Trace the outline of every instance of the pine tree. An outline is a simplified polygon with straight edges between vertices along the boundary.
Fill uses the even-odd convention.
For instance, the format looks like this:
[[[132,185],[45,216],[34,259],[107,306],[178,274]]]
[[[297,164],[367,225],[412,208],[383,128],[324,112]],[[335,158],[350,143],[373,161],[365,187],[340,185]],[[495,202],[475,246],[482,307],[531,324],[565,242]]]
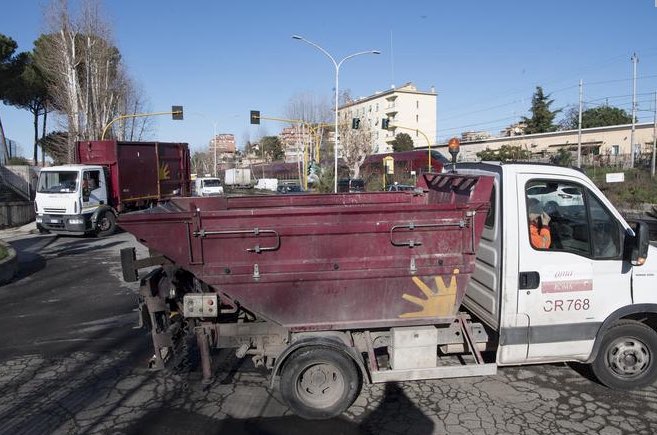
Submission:
[[[549,99],[550,95],[545,95],[541,86],[537,86],[534,94],[532,98],[532,105],[530,111],[532,114],[531,118],[523,117],[523,121],[527,126],[525,130],[525,134],[542,133],[556,131],[557,127],[554,123],[554,118],[562,109],[551,111],[550,106],[555,100]]]

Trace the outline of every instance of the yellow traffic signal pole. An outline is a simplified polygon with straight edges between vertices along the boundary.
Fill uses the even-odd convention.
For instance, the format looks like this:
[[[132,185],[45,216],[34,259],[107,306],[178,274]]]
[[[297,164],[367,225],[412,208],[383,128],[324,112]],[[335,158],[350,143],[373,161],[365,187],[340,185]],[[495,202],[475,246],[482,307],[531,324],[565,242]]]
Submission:
[[[107,131],[111,125],[117,121],[130,118],[145,117],[151,116],[166,115],[182,115],[182,110],[177,111],[163,112],[146,113],[138,114],[122,115],[114,119],[107,124],[102,131],[101,140],[104,140]]]

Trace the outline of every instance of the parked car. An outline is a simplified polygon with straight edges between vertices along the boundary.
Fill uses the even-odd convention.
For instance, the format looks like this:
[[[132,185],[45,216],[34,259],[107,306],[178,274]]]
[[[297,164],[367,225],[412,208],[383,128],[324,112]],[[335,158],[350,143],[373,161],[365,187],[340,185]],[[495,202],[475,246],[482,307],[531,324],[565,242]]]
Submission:
[[[279,185],[277,189],[277,193],[282,194],[301,194],[306,192],[298,185],[287,185],[283,184],[285,185]]]
[[[386,191],[411,191],[415,190],[415,186],[395,183],[395,184],[388,185],[386,188]]]
[[[365,192],[365,183],[363,179],[340,179],[338,182],[338,192]]]

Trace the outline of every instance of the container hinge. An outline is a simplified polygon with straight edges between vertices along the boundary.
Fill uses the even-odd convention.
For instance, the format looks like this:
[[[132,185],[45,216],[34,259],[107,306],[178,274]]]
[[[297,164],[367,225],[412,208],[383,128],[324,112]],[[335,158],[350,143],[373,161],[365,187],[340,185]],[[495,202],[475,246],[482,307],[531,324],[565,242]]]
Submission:
[[[416,261],[415,263],[415,258],[411,257],[410,262],[410,272],[413,273],[417,272]]]

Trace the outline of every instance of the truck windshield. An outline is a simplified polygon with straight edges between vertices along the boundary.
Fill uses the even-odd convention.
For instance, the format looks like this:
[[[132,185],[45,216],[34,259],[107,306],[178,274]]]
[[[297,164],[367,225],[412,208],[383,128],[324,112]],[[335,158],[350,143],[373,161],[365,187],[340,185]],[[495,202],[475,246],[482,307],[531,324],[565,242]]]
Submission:
[[[69,193],[77,191],[78,179],[78,171],[43,171],[40,173],[38,187],[37,191],[41,193]]]
[[[221,184],[219,179],[208,179],[204,180],[204,187],[219,187]]]

